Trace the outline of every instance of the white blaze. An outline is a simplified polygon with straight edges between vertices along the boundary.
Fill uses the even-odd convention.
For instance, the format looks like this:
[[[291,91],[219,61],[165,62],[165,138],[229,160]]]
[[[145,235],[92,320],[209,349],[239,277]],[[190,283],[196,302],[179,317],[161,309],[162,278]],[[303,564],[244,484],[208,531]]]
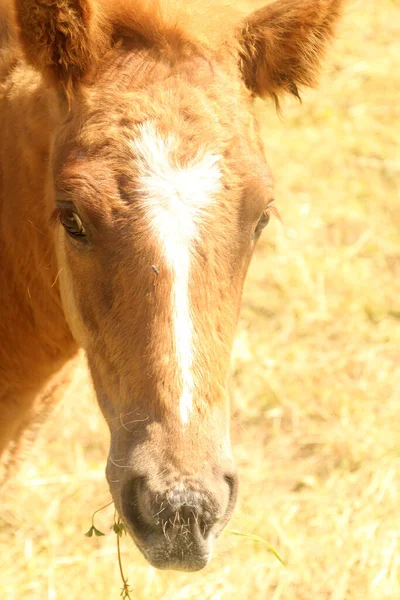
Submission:
[[[192,399],[194,387],[193,373],[194,339],[189,298],[189,280],[192,248],[194,243],[198,237],[198,225],[207,215],[214,196],[220,187],[220,170],[217,163],[220,157],[209,153],[203,154],[185,168],[172,164],[172,153],[175,147],[175,141],[173,136],[162,138],[152,123],[145,123],[141,127],[139,136],[133,141],[133,147],[139,167],[139,190],[143,194],[142,203],[146,211],[151,229],[159,240],[163,255],[172,274],[171,306],[176,357],[182,380],[182,388],[179,402],[180,414],[183,423],[187,423],[192,406]]]

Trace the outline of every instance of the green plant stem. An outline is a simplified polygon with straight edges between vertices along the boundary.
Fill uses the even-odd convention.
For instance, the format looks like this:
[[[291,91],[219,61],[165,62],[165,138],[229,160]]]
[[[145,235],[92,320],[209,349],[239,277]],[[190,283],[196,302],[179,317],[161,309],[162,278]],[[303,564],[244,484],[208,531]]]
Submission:
[[[113,500],[110,501],[110,502],[93,512],[92,517],[92,527],[96,527],[94,525],[94,518],[97,513],[103,510],[112,504],[113,504]]]

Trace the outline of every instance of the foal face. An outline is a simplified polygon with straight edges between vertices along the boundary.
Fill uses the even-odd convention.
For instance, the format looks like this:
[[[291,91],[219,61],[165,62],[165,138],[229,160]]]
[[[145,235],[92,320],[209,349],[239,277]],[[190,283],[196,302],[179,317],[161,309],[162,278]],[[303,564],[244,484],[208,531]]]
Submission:
[[[76,338],[86,350],[99,402],[112,433],[107,475],[115,502],[129,529],[146,556],[155,566],[196,569],[208,562],[212,541],[232,514],[237,486],[229,439],[229,412],[226,386],[229,358],[244,278],[257,237],[268,218],[268,205],[272,198],[269,175],[255,135],[252,139],[253,123],[244,98],[235,100],[244,111],[233,126],[228,105],[215,105],[214,96],[222,82],[229,97],[237,90],[202,64],[209,83],[201,93],[191,83],[188,69],[168,83],[148,80],[144,91],[136,79],[136,91],[126,93],[109,105],[96,89],[75,103],[58,140],[55,161],[56,212],[62,226],[56,229],[62,295],[67,319]]]
[[[321,57],[340,13],[342,0],[277,0],[240,21],[221,5],[213,9],[203,0],[176,3],[106,0],[63,0],[51,6],[36,0],[15,0],[20,39],[26,58],[69,103],[69,115],[57,133],[53,155],[56,211],[54,216],[60,287],[66,316],[74,336],[86,350],[98,400],[112,432],[107,474],[116,506],[133,538],[151,563],[158,567],[194,570],[207,564],[213,540],[228,520],[234,505],[237,487],[229,439],[226,383],[229,357],[244,279],[256,239],[270,216],[271,184],[253,121],[251,100],[254,96],[278,98],[285,91],[298,97],[298,85],[314,85]]]

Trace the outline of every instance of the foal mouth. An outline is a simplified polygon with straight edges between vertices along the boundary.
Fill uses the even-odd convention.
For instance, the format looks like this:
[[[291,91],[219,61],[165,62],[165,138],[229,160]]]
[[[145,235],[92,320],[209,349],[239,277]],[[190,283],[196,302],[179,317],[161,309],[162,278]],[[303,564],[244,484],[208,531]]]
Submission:
[[[172,525],[167,523],[162,524],[159,532],[151,533],[148,535],[145,541],[140,541],[132,527],[127,522],[125,517],[124,524],[127,532],[130,536],[138,549],[150,565],[161,570],[171,570],[189,572],[199,571],[207,566],[211,560],[214,537],[210,536],[207,540],[198,540],[198,536],[185,526],[181,525],[172,531]]]
[[[190,490],[181,485],[162,493],[154,494],[149,486],[148,480],[144,477],[137,477],[126,481],[122,486],[116,506],[126,531],[146,560],[155,568],[164,570],[195,571],[203,569],[211,559],[214,540],[223,528],[225,521],[224,515],[226,508],[224,501],[211,500],[205,492]]]

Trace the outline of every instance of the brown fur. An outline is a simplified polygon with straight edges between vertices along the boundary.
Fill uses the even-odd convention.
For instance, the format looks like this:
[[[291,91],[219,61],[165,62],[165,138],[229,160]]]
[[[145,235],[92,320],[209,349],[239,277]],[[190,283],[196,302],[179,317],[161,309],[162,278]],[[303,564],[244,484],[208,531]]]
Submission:
[[[100,405],[111,431],[111,444],[107,474],[114,500],[133,538],[155,566],[199,569],[207,559],[207,530],[218,534],[230,517],[237,493],[228,430],[227,372],[243,283],[254,246],[258,223],[272,197],[271,177],[263,155],[252,105],[252,95],[277,97],[282,92],[297,93],[297,85],[314,83],[320,57],[339,13],[340,0],[280,0],[242,21],[233,11],[196,2],[113,2],[109,0],[16,0],[15,16],[9,2],[0,2],[0,255],[2,274],[0,298],[0,453],[18,446],[24,428],[34,416],[37,400],[49,384],[57,392],[54,378],[66,379],[60,370],[80,347],[84,347]],[[152,123],[161,139],[170,140],[169,161],[181,169],[188,168],[206,154],[217,155],[222,184],[210,213],[205,212],[191,256],[189,291],[194,333],[192,412],[189,422],[183,426],[177,403],[183,384],[172,333],[171,295],[172,277],[147,218],[145,194],[139,185],[140,158],[133,148],[133,140],[140,139],[143,123]],[[152,517],[168,505],[191,527],[194,543],[186,546],[185,537],[164,538],[168,510],[161,524]],[[85,225],[87,236],[84,242],[69,238],[60,222],[72,207]]]
[[[261,97],[272,96],[276,102],[283,91],[299,97],[298,86],[314,86],[317,82],[321,58],[334,32],[334,27],[341,13],[343,1],[337,0],[282,0],[263,7],[248,17],[242,30],[243,49],[242,54],[243,74],[248,87]]]

